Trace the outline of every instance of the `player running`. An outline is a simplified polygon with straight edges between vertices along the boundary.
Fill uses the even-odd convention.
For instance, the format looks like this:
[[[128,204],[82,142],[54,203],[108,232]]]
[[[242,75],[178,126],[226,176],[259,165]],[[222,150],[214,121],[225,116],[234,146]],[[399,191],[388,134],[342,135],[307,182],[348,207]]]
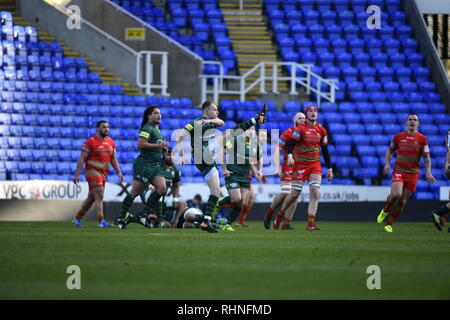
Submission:
[[[78,160],[73,180],[75,184],[79,184],[79,175],[84,162],[85,166],[85,174],[89,187],[89,192],[87,197],[83,202],[79,211],[73,220],[74,224],[78,227],[83,227],[81,220],[86,213],[94,203],[98,223],[98,227],[108,227],[112,226],[105,221],[103,211],[103,201],[105,185],[110,164],[110,162],[118,175],[121,181],[123,181],[123,176],[116,155],[114,140],[108,136],[109,132],[109,125],[107,121],[102,120],[97,122],[96,129],[96,135],[92,136],[83,144],[80,156]]]
[[[144,111],[137,147],[141,151],[138,157],[134,161],[134,174],[132,188],[129,194],[124,198],[120,215],[115,218],[114,223],[121,229],[126,229],[126,225],[131,221],[132,216],[128,211],[132,205],[135,198],[151,184],[155,187],[155,191],[150,196],[141,211],[136,215],[139,219],[147,217],[149,210],[157,210],[155,215],[161,216],[160,208],[155,206],[159,200],[166,192],[166,182],[161,170],[161,166],[162,152],[168,148],[168,142],[164,141],[158,126],[160,124],[162,116],[159,108],[155,106],[150,106]]]
[[[190,135],[192,151],[195,165],[204,177],[209,188],[210,194],[206,204],[204,216],[204,221],[200,224],[200,228],[205,231],[213,233],[218,231],[211,224],[211,216],[220,194],[220,183],[215,156],[216,145],[215,132],[216,128],[224,125],[224,121],[218,118],[218,109],[216,104],[210,101],[205,101],[202,105],[203,116],[193,120],[186,125],[175,138],[175,140],[179,146],[181,161],[182,165],[184,161],[183,137]],[[265,115],[268,109],[266,104],[258,114],[258,115],[245,122],[238,124],[233,130],[241,129],[245,130],[257,124],[265,122]],[[219,150],[222,148],[219,146]]]
[[[385,164],[383,172],[386,176],[390,170],[390,161],[394,152],[397,151],[396,158],[391,185],[391,191],[387,198],[386,204],[377,217],[377,221],[380,225],[390,213],[390,216],[384,228],[385,232],[393,232],[392,225],[398,216],[403,210],[408,200],[415,191],[420,169],[420,159],[423,155],[426,172],[426,180],[430,183],[434,183],[435,179],[431,172],[431,163],[427,138],[417,130],[420,123],[417,114],[410,113],[406,120],[406,130],[395,135],[385,155]]]
[[[292,190],[285,198],[279,214],[283,217],[294,201],[296,202],[301,193],[305,181],[309,181],[310,195],[310,199],[308,207],[308,221],[306,229],[311,231],[320,229],[315,223],[316,214],[318,206],[320,189],[322,178],[322,170],[320,160],[320,149],[322,149],[323,158],[327,167],[327,178],[330,182],[333,178],[333,172],[331,166],[331,161],[327,146],[328,142],[326,129],[317,122],[318,110],[316,106],[312,105],[305,108],[306,121],[297,126],[287,147],[287,165],[294,166],[292,184]]]
[[[280,151],[281,149],[284,153],[281,173],[280,175],[278,161],[275,165],[277,169],[275,174],[281,177],[280,186],[281,184],[281,191],[273,200],[269,208],[264,215],[264,225],[266,229],[270,229],[271,220],[274,212],[282,205],[285,198],[291,192],[292,174],[295,167],[287,165],[287,160],[288,156],[287,151],[287,147],[297,126],[305,121],[306,118],[303,112],[299,112],[293,117],[294,125],[283,132],[280,137],[278,147],[275,151],[275,158],[277,162],[280,157]],[[284,218],[282,229],[287,230],[292,230],[293,228],[290,224],[296,209],[298,201],[294,201],[288,209]],[[273,228],[278,229],[283,216],[278,213]]]

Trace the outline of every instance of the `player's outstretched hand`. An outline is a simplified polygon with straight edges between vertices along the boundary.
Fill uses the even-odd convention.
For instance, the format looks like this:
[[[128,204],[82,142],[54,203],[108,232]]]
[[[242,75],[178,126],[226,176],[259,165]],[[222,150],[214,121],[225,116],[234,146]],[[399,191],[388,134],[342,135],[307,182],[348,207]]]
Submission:
[[[120,180],[121,183],[122,181],[123,183],[124,177],[122,173],[119,173],[118,176]]]
[[[76,175],[73,177],[73,181],[75,185],[76,183],[76,186],[79,182],[79,175]]]
[[[390,165],[386,165],[383,170],[384,175],[388,175],[390,171]]]

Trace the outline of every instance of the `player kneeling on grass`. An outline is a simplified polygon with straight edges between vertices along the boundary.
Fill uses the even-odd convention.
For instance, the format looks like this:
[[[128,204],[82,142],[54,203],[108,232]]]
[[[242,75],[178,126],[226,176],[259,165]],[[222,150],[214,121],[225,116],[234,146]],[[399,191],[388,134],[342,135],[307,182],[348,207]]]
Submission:
[[[80,156],[76,167],[76,171],[73,180],[75,184],[79,184],[79,175],[84,162],[85,166],[85,174],[89,187],[89,192],[81,207],[73,221],[77,227],[83,227],[81,220],[90,207],[94,204],[99,227],[111,227],[104,219],[103,210],[103,200],[105,185],[110,163],[112,164],[122,182],[123,178],[116,155],[114,141],[108,136],[109,132],[109,126],[108,122],[103,120],[98,122],[96,127],[97,131],[95,135],[90,138],[83,144]]]
[[[417,114],[409,114],[406,120],[406,130],[394,136],[390,146],[385,155],[385,161],[384,174],[387,175],[390,170],[390,161],[394,152],[397,151],[396,161],[395,163],[391,185],[391,191],[387,198],[386,204],[377,217],[377,221],[380,225],[390,213],[390,216],[384,228],[385,232],[393,232],[392,225],[398,216],[403,210],[408,200],[416,190],[416,185],[419,177],[420,165],[420,159],[423,155],[426,172],[426,180],[430,183],[434,183],[435,179],[431,172],[431,163],[427,138],[417,130],[420,123]]]

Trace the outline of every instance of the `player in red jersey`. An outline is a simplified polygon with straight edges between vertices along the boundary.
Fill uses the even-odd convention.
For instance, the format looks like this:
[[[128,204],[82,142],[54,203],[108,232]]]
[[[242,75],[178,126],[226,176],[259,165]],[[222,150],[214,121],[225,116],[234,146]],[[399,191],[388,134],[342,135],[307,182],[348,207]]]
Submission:
[[[306,119],[304,113],[300,112],[293,117],[294,125],[283,132],[280,137],[278,147],[275,151],[275,156],[276,162],[280,157],[280,151],[281,149],[284,153],[281,174],[279,168],[279,163],[275,163],[276,170],[275,174],[281,177],[281,191],[273,200],[269,208],[264,215],[264,225],[266,229],[270,229],[270,225],[273,213],[281,206],[285,198],[291,192],[292,174],[295,167],[287,165],[287,147],[289,142],[296,127]],[[282,229],[293,229],[290,224],[297,206],[297,201],[295,201],[290,206],[284,218],[284,223]],[[274,228],[278,229],[280,222],[283,217],[282,215],[278,214],[275,221]]]
[[[318,110],[316,106],[312,105],[305,108],[306,121],[297,126],[288,145],[287,150],[288,157],[287,162],[288,165],[294,165],[292,186],[292,190],[283,202],[282,208],[279,214],[284,215],[292,203],[297,200],[302,190],[305,181],[309,181],[310,195],[310,199],[308,207],[308,222],[306,228],[308,230],[321,230],[315,223],[315,219],[318,206],[320,187],[322,179],[322,170],[320,160],[320,148],[322,152],[327,168],[327,178],[330,182],[333,178],[333,172],[331,166],[331,161],[327,146],[328,142],[326,129],[317,122]]]
[[[116,156],[114,140],[108,137],[109,131],[109,125],[107,121],[102,120],[97,123],[97,130],[96,135],[92,136],[83,144],[80,157],[77,163],[75,174],[72,181],[77,185],[79,182],[79,175],[84,162],[85,166],[85,174],[89,187],[89,192],[87,197],[82,204],[81,207],[73,221],[77,227],[82,227],[81,219],[94,203],[99,227],[111,227],[104,219],[103,208],[103,200],[106,178],[109,171],[110,162],[118,175],[121,181],[123,181],[123,176]]]
[[[431,163],[427,138],[417,130],[420,123],[417,114],[409,114],[406,120],[406,130],[395,135],[386,153],[385,158],[384,174],[387,175],[390,170],[390,161],[394,152],[397,151],[397,153],[391,185],[391,191],[387,198],[386,203],[377,218],[377,222],[381,224],[386,218],[388,214],[391,214],[384,228],[385,232],[393,232],[392,224],[398,216],[403,210],[408,200],[415,191],[420,169],[420,159],[423,155],[426,172],[426,180],[430,183],[434,183],[435,179],[431,172]]]

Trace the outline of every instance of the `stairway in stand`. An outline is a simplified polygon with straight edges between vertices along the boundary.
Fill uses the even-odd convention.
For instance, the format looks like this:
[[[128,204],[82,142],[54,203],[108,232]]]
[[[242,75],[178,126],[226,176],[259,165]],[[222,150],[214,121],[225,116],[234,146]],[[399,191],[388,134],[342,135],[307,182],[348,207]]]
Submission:
[[[237,1],[228,0],[219,2],[223,15],[224,21],[227,25],[229,35],[232,42],[233,49],[237,57],[237,66],[239,75],[243,75],[249,70],[262,61],[271,62],[282,62],[278,59],[276,48],[269,33],[263,12],[261,1],[257,0],[250,0],[244,1],[243,10],[241,10]],[[246,96],[247,99],[251,99],[260,98],[259,86],[250,91]],[[281,94],[290,91],[285,82],[278,82],[278,90]],[[247,85],[259,77],[259,73],[255,71],[248,79],[246,83]],[[265,87],[267,92],[272,92],[272,81],[266,81]],[[281,70],[281,66],[277,68],[278,76],[286,76],[286,73]],[[269,68],[264,71],[268,76],[272,74],[272,68]]]

